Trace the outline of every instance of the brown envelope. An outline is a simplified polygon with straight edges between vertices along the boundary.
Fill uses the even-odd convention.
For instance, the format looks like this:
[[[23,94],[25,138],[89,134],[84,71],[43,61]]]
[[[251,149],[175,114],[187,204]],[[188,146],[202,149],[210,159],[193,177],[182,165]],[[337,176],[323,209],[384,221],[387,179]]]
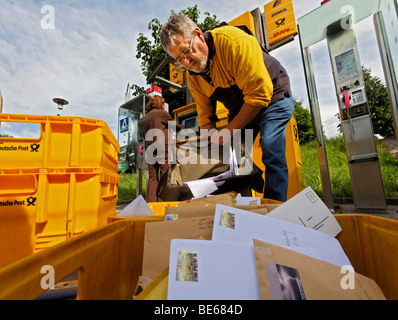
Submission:
[[[180,206],[185,206],[200,205],[211,204],[209,203],[218,204],[222,204],[230,206],[233,206],[235,203],[235,199],[238,193],[234,192],[229,192],[227,193],[221,194],[202,198],[190,199],[191,200],[182,201],[177,205]]]
[[[142,276],[153,279],[169,265],[170,247],[170,243],[172,239],[195,239],[202,238],[206,240],[211,240],[214,220],[214,216],[209,216],[191,219],[185,219],[170,221],[153,222],[145,225],[145,235],[143,261]]]
[[[274,209],[280,205],[278,204],[261,204],[259,205],[237,205],[233,206],[239,209],[244,210],[245,210],[261,214],[265,215],[266,214],[270,212]]]
[[[154,280],[144,277],[140,276],[138,279],[138,281],[134,291],[133,298],[134,300],[150,283]]]
[[[165,215],[164,220],[171,220],[190,219],[199,217],[210,216],[214,216],[216,204],[212,203],[207,205],[197,205],[177,207],[165,207]]]
[[[165,220],[170,220],[182,219],[199,217],[210,216],[214,216],[216,204],[214,203],[210,203],[206,205],[194,205],[187,207],[188,206],[179,207],[181,206],[175,207],[165,207]],[[233,205],[230,207],[236,207],[240,209],[249,211],[264,215],[270,211],[268,205],[240,205],[239,206]]]
[[[340,267],[282,247],[276,246],[253,238],[259,288],[260,298],[264,300],[288,300],[292,299],[299,300],[385,300],[385,296],[379,286],[371,279],[357,273],[340,268]]]

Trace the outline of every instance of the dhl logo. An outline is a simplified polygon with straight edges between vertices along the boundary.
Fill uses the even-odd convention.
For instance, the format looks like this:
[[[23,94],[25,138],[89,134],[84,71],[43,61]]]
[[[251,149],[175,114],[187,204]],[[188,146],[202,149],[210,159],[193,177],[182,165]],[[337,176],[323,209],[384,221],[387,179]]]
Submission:
[[[285,28],[284,30],[279,31],[275,33],[272,34],[274,35],[270,38],[272,39],[280,36],[284,34],[288,34],[289,32],[296,31],[292,28],[288,27],[289,28]]]

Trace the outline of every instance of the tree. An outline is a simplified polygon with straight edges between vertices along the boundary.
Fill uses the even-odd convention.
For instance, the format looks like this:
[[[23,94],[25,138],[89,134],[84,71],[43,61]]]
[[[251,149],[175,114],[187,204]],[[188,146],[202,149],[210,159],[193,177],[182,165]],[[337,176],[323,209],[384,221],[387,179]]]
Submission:
[[[371,68],[368,69],[362,66],[362,70],[365,82],[365,87],[368,99],[369,107],[375,134],[379,134],[384,137],[389,137],[394,135],[394,126],[392,117],[392,113],[387,89],[380,78],[371,75]]]
[[[294,107],[297,124],[300,144],[303,145],[314,140],[315,137],[313,131],[311,115],[308,109],[307,109],[302,105],[303,101],[302,100],[298,101],[294,98]]]
[[[142,60],[141,65],[141,69],[146,77],[148,82],[148,77],[164,58],[166,54],[163,49],[160,42],[160,33],[162,25],[157,18],[153,18],[149,24],[147,29],[151,31],[152,40],[140,33],[137,42],[137,51],[136,58]],[[217,19],[216,15],[212,15],[208,12],[205,12],[205,19],[199,23],[200,12],[195,4],[193,7],[189,7],[185,10],[182,10],[178,13],[182,13],[190,17],[198,26],[203,31],[211,29],[220,23]],[[185,101],[185,92],[171,93],[170,88],[167,86],[157,83],[150,83],[162,87],[162,94],[169,106],[169,110],[171,111],[186,104]],[[134,85],[132,85],[133,95],[141,94],[144,90],[144,88]],[[169,68],[164,68],[159,76],[165,79],[169,79],[170,75]],[[176,13],[172,10],[170,16]]]

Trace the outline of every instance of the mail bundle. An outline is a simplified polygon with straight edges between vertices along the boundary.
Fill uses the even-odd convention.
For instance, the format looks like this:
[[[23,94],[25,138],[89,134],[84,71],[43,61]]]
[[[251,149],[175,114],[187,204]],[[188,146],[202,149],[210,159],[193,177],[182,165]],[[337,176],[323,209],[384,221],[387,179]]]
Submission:
[[[375,281],[355,272],[348,258],[336,237],[342,229],[332,214],[311,188],[307,188],[284,204],[266,209],[260,205],[232,205],[207,203],[205,198],[198,202],[185,207],[190,216],[184,216],[184,205],[166,210],[175,217],[170,221],[160,221],[146,224],[145,231],[142,277],[148,279],[154,279],[168,268],[167,300],[256,300],[260,299],[287,300],[339,299],[344,300],[367,299],[384,300],[385,296]]]

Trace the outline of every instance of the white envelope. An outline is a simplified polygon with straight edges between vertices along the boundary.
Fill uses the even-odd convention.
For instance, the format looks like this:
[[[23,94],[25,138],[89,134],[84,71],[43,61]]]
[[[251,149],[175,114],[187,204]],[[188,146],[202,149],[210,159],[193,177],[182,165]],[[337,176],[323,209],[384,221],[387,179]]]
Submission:
[[[191,181],[186,183],[189,187],[195,199],[196,198],[201,198],[206,196],[218,190],[218,188],[216,184],[213,180],[207,179],[203,179],[201,180]]]
[[[152,216],[156,215],[154,213],[148,205],[144,198],[140,195],[121,211],[117,216],[121,217],[126,216]]]
[[[175,239],[171,240],[170,254],[168,288],[168,300],[259,300],[259,293],[256,266],[254,252],[252,244],[248,243],[218,242],[203,240],[188,240]]]
[[[349,260],[337,239],[324,233],[292,223],[270,217],[231,207],[223,205],[217,204],[215,214],[212,238],[213,241],[223,241],[244,242],[252,244],[253,238],[276,245],[283,246],[293,250],[300,248],[313,248],[318,250],[320,256],[309,256],[340,266],[352,266]]]
[[[338,222],[324,203],[313,190],[311,187],[308,187],[269,213],[268,216],[287,221],[320,231],[335,237],[342,229]]]
[[[236,198],[236,205],[259,205],[261,204],[261,200],[260,197],[242,197],[240,193],[239,193]]]

